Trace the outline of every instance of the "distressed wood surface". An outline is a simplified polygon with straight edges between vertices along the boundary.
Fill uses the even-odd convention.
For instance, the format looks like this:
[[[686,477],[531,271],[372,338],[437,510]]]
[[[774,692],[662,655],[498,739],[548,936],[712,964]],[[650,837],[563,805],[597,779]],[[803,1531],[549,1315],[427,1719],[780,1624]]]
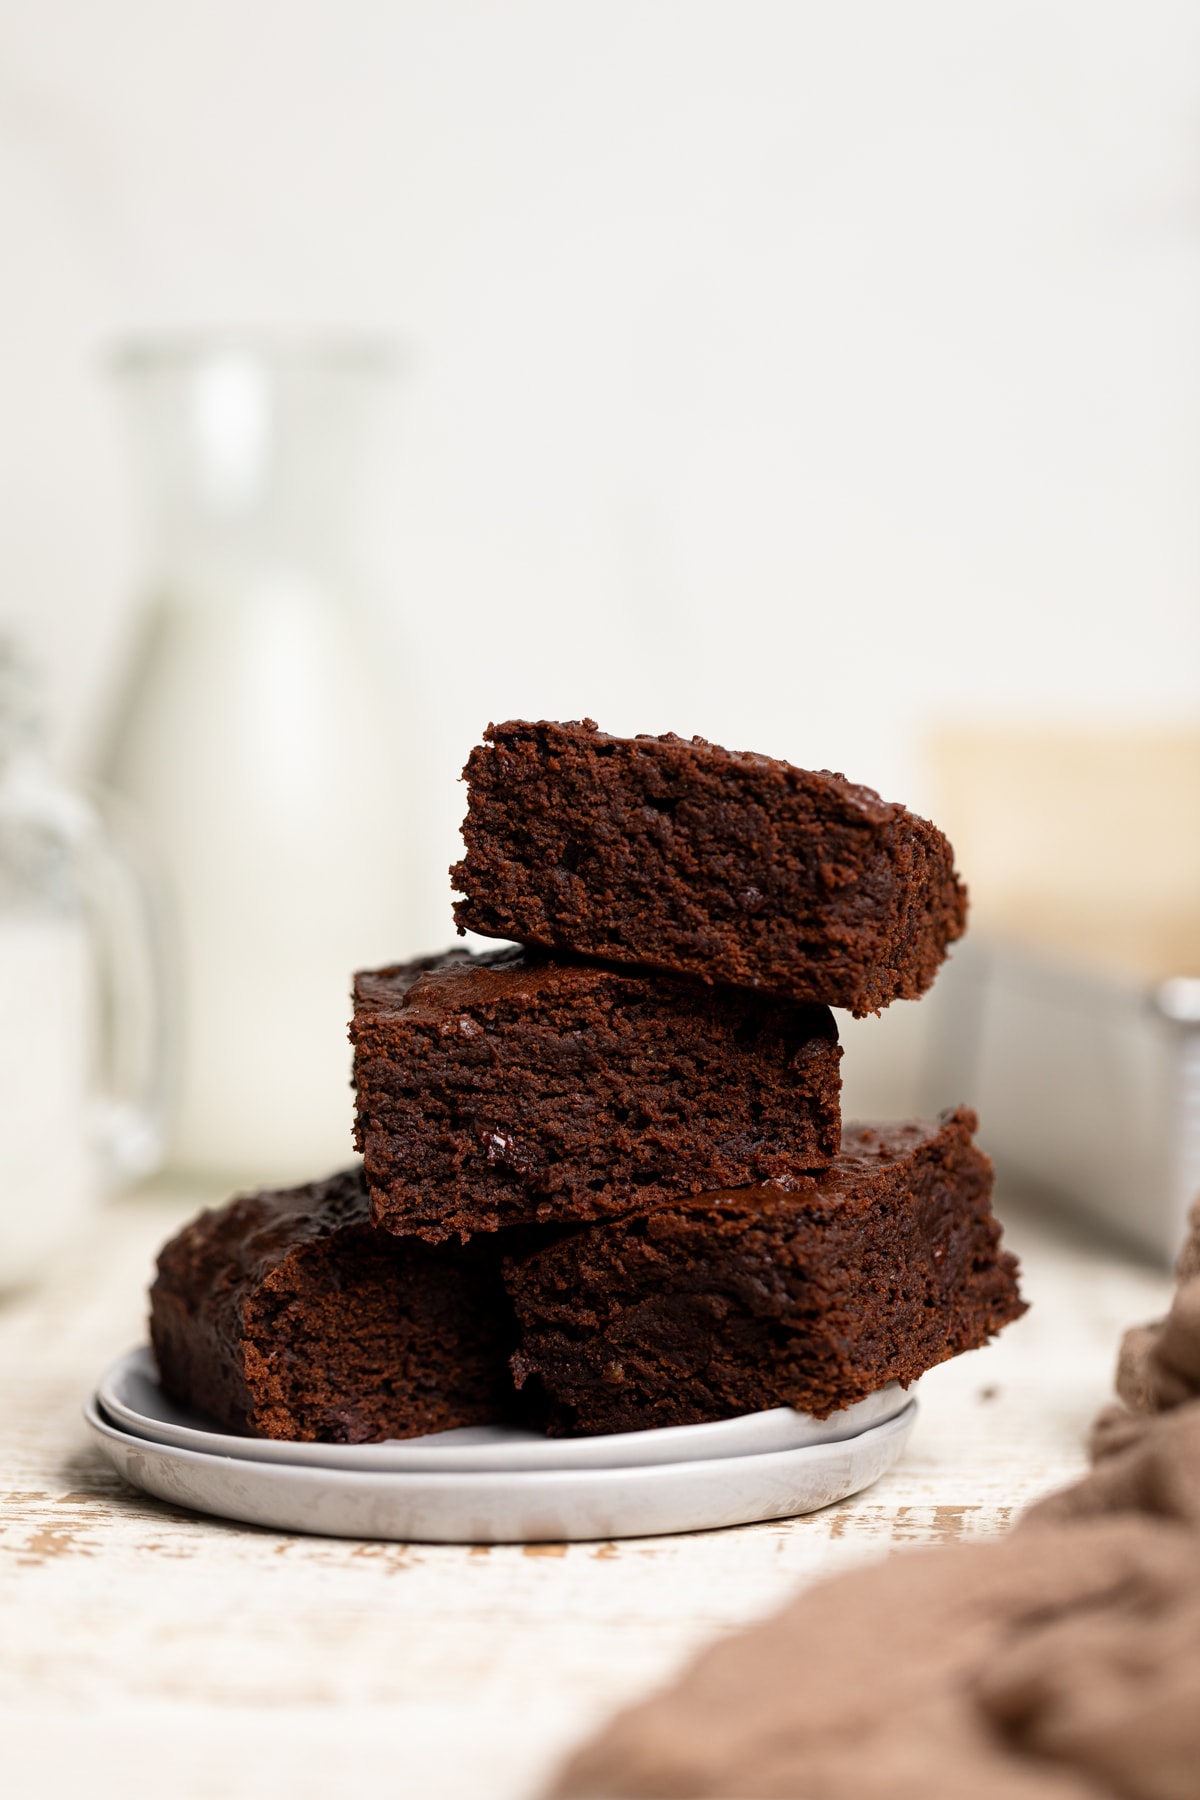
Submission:
[[[799,1520],[681,1537],[594,1544],[477,1548],[307,1539],[217,1522],[154,1502],[123,1486],[85,1435],[79,1408],[105,1364],[144,1336],[144,1290],[155,1248],[196,1205],[175,1194],[134,1197],[108,1210],[75,1256],[40,1292],[0,1304],[0,1784],[10,1800],[131,1800],[168,1795],[174,1800],[336,1800],[374,1782],[384,1794],[456,1800],[528,1800],[568,1746],[612,1709],[667,1676],[704,1640],[773,1609],[803,1584],[901,1545],[994,1535],[1030,1500],[1080,1471],[1082,1433],[1109,1393],[1116,1340],[1124,1325],[1163,1310],[1168,1280],[1031,1213],[1008,1209],[1010,1240],[1022,1254],[1031,1313],[994,1345],[934,1371],[920,1384],[921,1416],[902,1464],[866,1494]]]

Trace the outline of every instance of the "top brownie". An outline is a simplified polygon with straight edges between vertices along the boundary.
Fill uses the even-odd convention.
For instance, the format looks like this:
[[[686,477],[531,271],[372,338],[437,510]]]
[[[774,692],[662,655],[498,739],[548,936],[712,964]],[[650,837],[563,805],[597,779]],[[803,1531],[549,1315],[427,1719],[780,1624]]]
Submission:
[[[954,870],[952,847],[933,825],[836,774],[800,770],[783,761],[676,737],[613,738],[586,721],[569,723],[513,721],[490,727],[465,768],[469,789],[465,858],[453,870],[458,928],[561,951],[839,1006],[861,1017],[899,998],[916,998],[930,985],[949,946],[965,929],[966,893]]]

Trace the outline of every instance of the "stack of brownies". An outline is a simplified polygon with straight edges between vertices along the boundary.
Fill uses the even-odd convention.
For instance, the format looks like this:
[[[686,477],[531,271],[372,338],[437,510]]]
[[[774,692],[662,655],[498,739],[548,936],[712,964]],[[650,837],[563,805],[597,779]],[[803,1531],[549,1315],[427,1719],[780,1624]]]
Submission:
[[[933,826],[841,777],[673,736],[617,739],[586,722],[496,726],[470,756],[466,856],[453,872],[458,927],[517,944],[478,956],[460,950],[356,976],[352,1028],[360,1166],[304,1188],[246,1196],[200,1216],[163,1249],[152,1295],[152,1340],[167,1391],[235,1431],[286,1439],[364,1442],[515,1420],[558,1434],[590,1434],[706,1421],[786,1404],[820,1418],[984,1341],[1025,1309],[990,1209],[991,1165],[973,1143],[974,1115],[962,1109],[933,1123],[841,1126],[835,1005],[860,1016],[927,989],[966,916],[949,844]]]

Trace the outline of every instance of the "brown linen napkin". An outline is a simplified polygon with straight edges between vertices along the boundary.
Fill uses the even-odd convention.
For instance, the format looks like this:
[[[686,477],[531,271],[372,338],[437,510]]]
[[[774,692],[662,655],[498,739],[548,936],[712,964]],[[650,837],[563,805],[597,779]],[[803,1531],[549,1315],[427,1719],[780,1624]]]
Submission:
[[[1109,1800],[1195,1800],[1200,1779],[1200,1557],[1194,1535],[1182,1527],[1132,1517],[1022,1530],[999,1542],[911,1552],[812,1589],[770,1620],[709,1648],[673,1687],[622,1714],[569,1762],[553,1791],[556,1796],[666,1796],[742,1800]]]
[[[1179,1267],[1180,1287],[1166,1320],[1126,1335],[1119,1389],[1135,1411],[1109,1406],[1094,1422],[1089,1475],[1034,1506],[1006,1540],[907,1553],[807,1591],[772,1619],[710,1647],[672,1687],[623,1713],[567,1763],[552,1791],[557,1800],[658,1800],[1131,1800],[1200,1800],[1200,1397],[1200,1203]]]
[[[1025,1514],[1017,1529],[1037,1524],[1065,1525],[1077,1519],[1124,1513],[1181,1522],[1200,1532],[1200,1399],[1169,1412],[1146,1418],[1116,1406],[1105,1408],[1094,1422],[1089,1445],[1093,1468],[1079,1483],[1048,1495]],[[1193,1551],[1200,1565],[1200,1542],[1196,1542]],[[1200,1800],[1200,1777],[1195,1791]]]
[[[1200,1199],[1190,1209],[1190,1232],[1176,1267],[1178,1287],[1166,1319],[1133,1328],[1125,1334],[1119,1354],[1116,1384],[1118,1395],[1136,1413],[1156,1413],[1200,1397]]]

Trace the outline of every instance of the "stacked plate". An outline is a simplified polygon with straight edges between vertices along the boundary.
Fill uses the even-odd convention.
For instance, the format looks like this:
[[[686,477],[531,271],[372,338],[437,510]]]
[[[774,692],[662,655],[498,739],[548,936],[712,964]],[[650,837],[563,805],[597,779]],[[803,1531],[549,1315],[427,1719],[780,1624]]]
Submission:
[[[693,1531],[787,1517],[817,1509],[870,1486],[898,1459],[914,1422],[917,1403],[895,1384],[822,1421],[782,1408],[706,1424],[575,1439],[550,1439],[514,1428],[486,1427],[368,1445],[309,1444],[230,1436],[172,1402],[161,1389],[151,1352],[142,1347],[109,1368],[84,1414],[110,1463],[134,1486],[178,1506],[279,1530],[360,1538],[473,1543],[585,1540]]]

